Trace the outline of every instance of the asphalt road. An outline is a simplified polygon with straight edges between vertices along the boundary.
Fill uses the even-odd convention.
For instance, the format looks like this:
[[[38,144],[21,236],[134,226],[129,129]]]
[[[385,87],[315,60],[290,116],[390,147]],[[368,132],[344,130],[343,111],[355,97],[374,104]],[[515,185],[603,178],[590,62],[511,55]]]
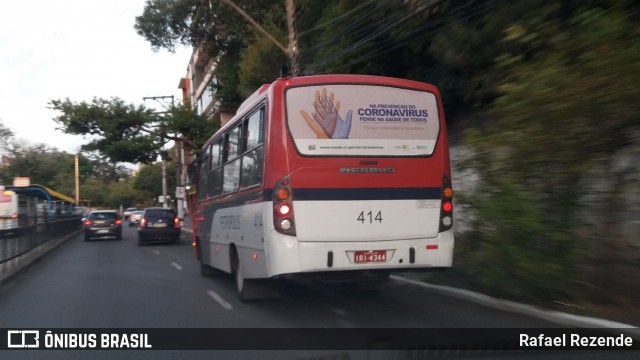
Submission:
[[[0,287],[0,328],[321,328],[543,328],[559,325],[524,315],[498,310],[461,299],[452,298],[418,285],[393,279],[383,292],[375,296],[348,291],[341,287],[307,283],[284,282],[279,298],[243,303],[237,299],[232,276],[202,277],[193,255],[189,233],[183,231],[181,244],[137,246],[136,228],[125,227],[122,240],[98,240],[84,242],[81,233],[69,240]],[[265,358],[259,353],[249,352],[248,358]]]

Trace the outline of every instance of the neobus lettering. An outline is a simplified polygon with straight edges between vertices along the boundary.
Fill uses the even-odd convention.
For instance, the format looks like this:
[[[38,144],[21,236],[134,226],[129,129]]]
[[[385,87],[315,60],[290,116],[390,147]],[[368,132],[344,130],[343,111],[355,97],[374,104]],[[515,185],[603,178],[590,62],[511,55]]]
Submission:
[[[340,168],[340,173],[391,173],[395,172],[395,168],[368,168],[364,167],[362,168]]]

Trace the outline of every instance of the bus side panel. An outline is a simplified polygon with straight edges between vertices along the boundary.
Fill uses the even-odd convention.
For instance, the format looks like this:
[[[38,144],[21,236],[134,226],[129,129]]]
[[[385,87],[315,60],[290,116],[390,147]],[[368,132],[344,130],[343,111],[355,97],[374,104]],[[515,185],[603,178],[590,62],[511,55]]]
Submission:
[[[264,244],[263,219],[267,206],[264,202],[250,204],[220,208],[212,211],[209,235],[206,248],[206,256],[203,256],[203,261],[207,264],[229,273],[232,272],[231,253],[234,248],[244,268],[245,278],[268,278]]]

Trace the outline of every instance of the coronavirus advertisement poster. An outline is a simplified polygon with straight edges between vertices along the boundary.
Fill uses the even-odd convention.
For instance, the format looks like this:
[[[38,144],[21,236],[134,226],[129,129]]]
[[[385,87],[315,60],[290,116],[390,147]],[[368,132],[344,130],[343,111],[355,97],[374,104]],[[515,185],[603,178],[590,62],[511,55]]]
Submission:
[[[333,156],[423,156],[432,154],[440,128],[436,95],[429,92],[381,86],[363,85],[326,85],[290,88],[286,92],[286,103],[288,127],[298,151],[304,155]]]

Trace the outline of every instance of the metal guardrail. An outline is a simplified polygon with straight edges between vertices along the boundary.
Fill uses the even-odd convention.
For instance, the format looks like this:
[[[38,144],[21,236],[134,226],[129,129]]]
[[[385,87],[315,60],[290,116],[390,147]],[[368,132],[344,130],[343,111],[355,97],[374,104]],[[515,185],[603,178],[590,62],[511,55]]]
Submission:
[[[81,229],[82,225],[81,218],[76,215],[54,217],[52,221],[44,223],[44,219],[31,218],[27,221],[28,225],[23,225],[19,223],[17,227],[7,228],[0,228],[0,264],[8,262],[25,254],[39,246],[53,240],[55,240]]]

